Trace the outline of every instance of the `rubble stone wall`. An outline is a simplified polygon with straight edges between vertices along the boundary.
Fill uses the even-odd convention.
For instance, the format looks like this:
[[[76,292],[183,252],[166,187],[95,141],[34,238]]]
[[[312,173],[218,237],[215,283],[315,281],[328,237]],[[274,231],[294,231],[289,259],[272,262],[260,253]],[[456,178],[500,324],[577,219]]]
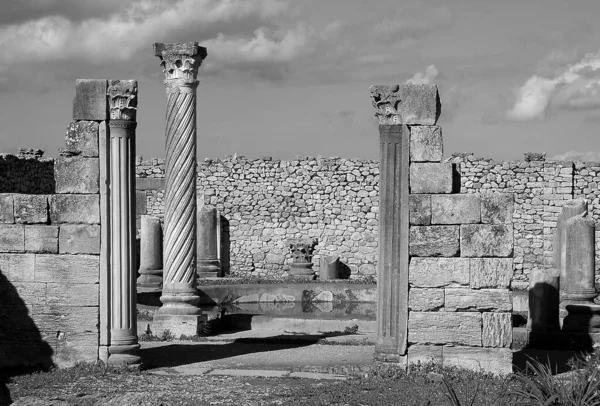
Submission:
[[[43,150],[30,150],[22,149],[18,155],[12,154],[0,154],[0,193],[48,194],[53,192],[55,188],[54,177],[54,160],[51,158],[43,158]]]

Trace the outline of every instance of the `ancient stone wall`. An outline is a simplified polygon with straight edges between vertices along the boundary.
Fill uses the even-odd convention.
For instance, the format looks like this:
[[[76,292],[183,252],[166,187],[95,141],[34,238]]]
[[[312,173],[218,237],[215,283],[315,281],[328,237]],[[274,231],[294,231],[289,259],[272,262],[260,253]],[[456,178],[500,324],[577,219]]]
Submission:
[[[10,154],[0,154],[0,193],[48,194],[53,192],[55,188],[54,177],[54,160],[51,158],[43,158],[44,150],[21,149],[18,155]]]

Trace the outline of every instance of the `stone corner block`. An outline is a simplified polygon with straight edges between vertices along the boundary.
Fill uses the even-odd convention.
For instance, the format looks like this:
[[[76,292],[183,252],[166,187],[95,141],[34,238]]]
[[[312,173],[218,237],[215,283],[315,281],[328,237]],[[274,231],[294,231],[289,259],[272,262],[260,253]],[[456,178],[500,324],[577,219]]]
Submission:
[[[424,194],[413,194],[409,196],[409,223],[412,225],[431,225],[431,196]]]
[[[398,94],[399,92],[400,101],[398,104],[398,111],[402,118],[402,124],[409,125],[435,125],[441,113],[441,105],[437,85],[433,84],[404,84],[399,86]]]
[[[431,210],[432,216],[431,220],[432,224],[460,224],[479,223],[481,219],[480,206],[480,199],[479,194],[472,193],[470,194],[456,194],[448,195],[440,194],[431,196]]]
[[[510,257],[513,253],[513,228],[512,224],[469,224],[460,226],[460,248],[461,256],[466,257]]]
[[[73,120],[93,120],[100,121],[107,120],[108,116],[107,91],[107,79],[77,79],[76,84],[76,93],[73,102]]]
[[[441,127],[437,126],[410,126],[410,162],[441,162],[443,155],[443,144]]]
[[[410,165],[410,192],[419,194],[422,193],[452,193],[453,189],[453,183],[454,163],[414,163]]]
[[[69,157],[58,157],[55,162],[55,175],[56,189],[57,193],[75,193],[90,194],[99,193],[99,179],[100,173],[99,158]]]
[[[483,325],[482,342],[484,347],[501,348],[510,348],[512,341],[512,318],[511,313],[482,313],[483,321]]]
[[[470,286],[472,289],[491,288],[509,288],[513,273],[513,258],[470,258],[469,261]]]
[[[482,223],[512,223],[514,204],[514,195],[511,193],[481,193],[481,219]]]
[[[72,121],[67,128],[65,138],[65,150],[71,155],[80,155],[86,157],[99,157],[99,124],[94,121]]]
[[[20,194],[14,194],[14,218],[16,223],[31,224],[44,224],[48,222],[48,196],[44,195]]]
[[[8,193],[4,194],[0,194],[0,223],[15,223],[14,212],[14,202],[13,195]]]
[[[411,256],[426,257],[451,257],[458,256],[459,250],[459,226],[411,226],[409,233],[409,252]]]
[[[53,224],[69,223],[76,224],[100,224],[100,212],[99,195],[64,194],[62,195],[53,195],[50,200],[50,217]]]
[[[78,254],[100,254],[100,226],[98,225],[76,224],[60,225],[59,253]]]

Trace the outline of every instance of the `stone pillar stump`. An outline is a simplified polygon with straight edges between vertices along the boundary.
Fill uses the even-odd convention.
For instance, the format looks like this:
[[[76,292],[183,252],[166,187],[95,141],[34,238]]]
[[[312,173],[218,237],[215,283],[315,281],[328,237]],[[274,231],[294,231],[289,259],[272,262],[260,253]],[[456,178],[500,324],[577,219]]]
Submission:
[[[161,290],[163,281],[163,251],[162,242],[163,236],[161,223],[158,217],[147,215],[141,215],[141,232],[140,241],[141,245],[140,264],[139,272],[140,276],[137,281],[137,287],[148,290]]]
[[[199,278],[218,277],[220,270],[220,264],[218,252],[219,245],[219,234],[218,230],[219,224],[219,214],[217,209],[213,206],[207,205],[202,205],[198,211],[197,226],[198,239],[197,244],[198,259],[197,260],[197,273]]]

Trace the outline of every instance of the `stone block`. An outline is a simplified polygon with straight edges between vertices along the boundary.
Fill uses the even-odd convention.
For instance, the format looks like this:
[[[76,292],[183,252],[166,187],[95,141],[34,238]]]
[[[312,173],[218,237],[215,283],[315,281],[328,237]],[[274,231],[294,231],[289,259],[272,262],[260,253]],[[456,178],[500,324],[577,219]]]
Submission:
[[[409,346],[407,352],[408,358],[407,362],[410,364],[414,364],[418,363],[425,364],[432,362],[435,362],[441,365],[443,361],[443,346],[412,344],[414,345]]]
[[[513,273],[513,258],[471,258],[469,261],[470,287],[473,289],[488,288],[508,288],[510,284]]]
[[[501,375],[512,373],[512,351],[508,348],[477,348],[456,346],[454,347],[444,347],[443,352],[443,366],[448,367],[453,366],[477,371],[491,373]]]
[[[411,288],[409,292],[409,309],[415,311],[432,311],[440,309],[444,306],[444,289],[415,288]]]
[[[59,249],[59,253],[82,254],[100,254],[100,225],[62,225],[60,228]]]
[[[474,224],[470,225],[460,225],[460,248],[461,256],[466,257],[508,257],[512,256],[513,250],[513,228],[512,224]]]
[[[410,162],[439,162],[442,160],[443,152],[443,144],[441,127],[437,126],[410,126]]]
[[[80,362],[95,362],[98,358],[98,331],[90,332],[76,333],[68,331],[63,331],[58,335],[53,356],[54,363],[59,367],[64,368],[71,367]]]
[[[89,255],[63,255],[37,254],[35,262],[35,282],[53,282],[63,284],[95,284],[99,282],[99,256]]]
[[[31,318],[40,331],[49,332],[63,332],[76,333],[97,332],[98,328],[98,307],[76,307],[76,308],[65,306],[41,306],[37,305],[32,308]]]
[[[0,223],[15,223],[14,215],[14,211],[13,194],[0,194]]]
[[[73,121],[68,125],[66,132],[65,151],[70,155],[80,155],[84,157],[99,157],[99,138],[98,131],[99,127],[97,122],[93,121]]]
[[[409,311],[408,334],[408,343],[431,344],[452,344],[478,346],[482,346],[482,317],[480,313],[458,313],[436,312],[417,312]]]
[[[414,194],[409,196],[409,221],[411,225],[431,225],[431,196],[424,194]]]
[[[481,219],[480,208],[480,201],[479,194],[474,194],[431,195],[431,211],[432,215],[431,220],[432,224],[458,224],[479,223]]]
[[[24,301],[28,307],[31,306],[38,305],[45,306],[47,303],[46,298],[47,286],[45,283],[25,282],[11,282],[7,283],[0,283],[0,296],[2,299],[3,306],[17,306],[23,308]]]
[[[415,194],[430,193],[452,193],[453,187],[453,163],[415,163],[410,165],[410,192]]]
[[[73,120],[91,120],[100,121],[107,120],[107,81],[102,79],[78,79],[76,82],[76,93],[73,102]]]
[[[410,259],[409,270],[409,282],[412,287],[419,287],[430,288],[439,287],[469,285],[469,259],[463,258],[424,258],[414,257]]]
[[[29,252],[46,253],[58,253],[58,226],[31,225],[25,227],[25,251]]]
[[[512,299],[511,292],[507,289],[484,289],[476,290],[465,288],[445,288],[445,309],[447,312],[460,311],[496,311],[500,312],[512,310]]]
[[[35,256],[32,254],[4,254],[0,254],[0,272],[9,282],[34,282],[34,272]]]
[[[484,223],[512,223],[514,207],[514,197],[512,193],[481,193],[481,221]]]
[[[16,225],[0,224],[0,252],[24,252],[24,225]]]
[[[410,226],[409,247],[410,256],[431,257],[439,256],[444,257],[450,257],[457,256],[460,248],[459,241],[459,226]]]
[[[69,157],[60,157],[55,160],[55,175],[56,189],[57,193],[71,193],[92,194],[99,193],[99,158]]]
[[[165,190],[165,178],[136,178],[136,190]]]
[[[63,306],[82,307],[99,306],[99,285],[86,283],[82,284],[78,283],[62,283],[47,283],[47,302],[49,306]]]
[[[503,348],[510,348],[512,341],[512,318],[511,313],[482,313],[483,321],[482,343],[484,347]]]
[[[62,195],[53,195],[50,200],[50,218],[52,223],[93,224],[100,224],[100,218],[99,195],[89,195],[66,194]]]
[[[48,197],[45,195],[19,194],[14,194],[14,209],[15,221],[16,223],[31,224],[44,224],[48,222]]]

